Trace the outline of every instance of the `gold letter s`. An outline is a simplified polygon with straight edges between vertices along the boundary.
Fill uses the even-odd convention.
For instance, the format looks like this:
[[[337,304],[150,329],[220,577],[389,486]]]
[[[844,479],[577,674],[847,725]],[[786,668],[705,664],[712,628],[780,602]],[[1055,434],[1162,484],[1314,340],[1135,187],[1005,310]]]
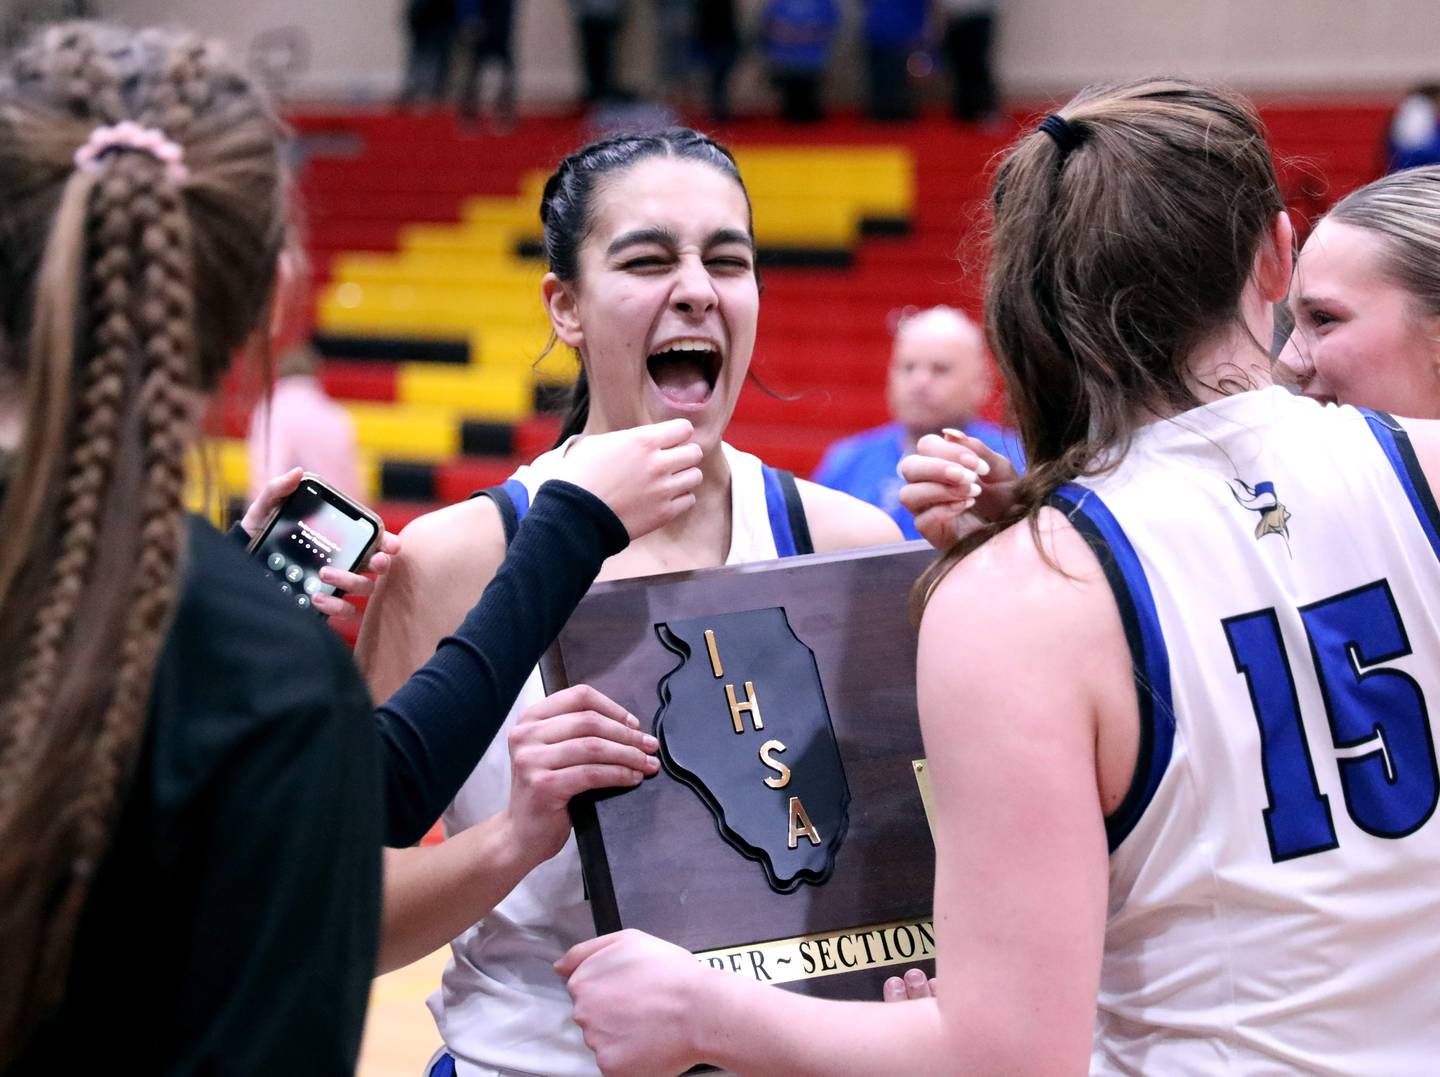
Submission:
[[[766,777],[764,781],[767,786],[774,789],[783,788],[789,784],[791,776],[790,768],[783,763],[773,758],[772,753],[787,751],[785,744],[773,739],[765,742],[759,750],[759,757],[766,766],[776,771],[777,776]]]

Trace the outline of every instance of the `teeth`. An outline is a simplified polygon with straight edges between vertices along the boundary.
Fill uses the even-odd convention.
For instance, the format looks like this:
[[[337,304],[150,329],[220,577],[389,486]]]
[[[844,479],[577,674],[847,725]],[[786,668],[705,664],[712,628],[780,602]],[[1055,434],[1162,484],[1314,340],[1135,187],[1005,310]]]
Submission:
[[[696,339],[684,339],[671,342],[654,354],[660,354],[664,352],[677,351],[712,352],[717,351],[716,345],[711,341]]]

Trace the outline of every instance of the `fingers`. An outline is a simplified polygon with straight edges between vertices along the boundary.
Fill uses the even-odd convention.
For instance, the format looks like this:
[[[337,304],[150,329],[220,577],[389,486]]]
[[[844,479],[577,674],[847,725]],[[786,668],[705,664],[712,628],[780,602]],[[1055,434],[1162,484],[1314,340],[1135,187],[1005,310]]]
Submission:
[[[931,482],[949,484],[958,488],[973,486],[978,494],[979,484],[982,473],[972,466],[942,458],[912,454],[903,458],[899,466],[900,476],[910,483]]]
[[[624,708],[599,691],[588,685],[581,684],[556,692],[526,709],[517,719],[517,725],[539,721],[572,712],[589,711],[596,712],[632,728],[639,728],[639,720]]]
[[[678,418],[655,424],[650,427],[650,435],[654,440],[654,444],[663,449],[681,445],[692,438],[694,431],[693,425],[688,419]]]
[[[240,522],[242,529],[253,538],[257,536],[268,518],[274,510],[283,500],[297,489],[304,472],[303,468],[295,467],[284,473],[270,479],[255,500],[247,508]]]
[[[658,742],[653,735],[594,711],[567,712],[568,713],[522,726],[518,725],[510,732],[511,741],[517,748],[526,745],[555,745],[587,739],[612,743],[645,753],[652,753],[658,749]]]
[[[302,467],[296,466],[284,473],[276,476],[269,480],[257,501],[270,499],[272,505],[297,490],[304,472]]]
[[[902,977],[891,977],[885,981],[882,996],[885,1002],[901,1002],[936,997],[936,979],[927,977],[922,969],[913,968],[906,971]]]
[[[918,512],[914,513],[917,529],[927,535],[933,532],[943,532],[943,540],[947,545],[959,536],[955,523],[969,512],[971,504],[937,504]]]
[[[702,473],[698,467],[691,467],[675,474],[670,483],[670,495],[672,499],[682,497],[695,491],[702,481],[703,477]]]
[[[991,465],[973,450],[969,442],[958,443],[939,435],[929,434],[921,437],[917,443],[914,455],[922,457],[938,459],[961,465],[983,477],[990,473]]]
[[[369,577],[330,566],[320,569],[319,576],[322,582],[329,584],[352,596],[368,596],[374,591],[375,581]]]
[[[947,524],[973,509],[977,499],[970,495],[960,497],[945,488],[921,485],[903,487],[898,500],[914,515],[917,527],[923,535],[929,536],[921,521],[930,520],[937,525]]]
[[[908,483],[900,489],[899,500],[914,516],[934,507],[956,507],[960,512],[972,506],[981,493],[981,486],[972,483],[960,488],[935,482]]]
[[[356,607],[344,600],[328,594],[318,593],[311,597],[311,603],[314,609],[328,617],[334,622],[346,623],[358,618],[359,612]]]
[[[906,990],[907,998],[911,1000],[932,997],[931,986],[935,981],[928,977],[922,969],[913,968],[906,971],[903,978]]]
[[[952,428],[946,428],[942,433],[945,439],[953,444],[962,445],[976,456],[983,468],[979,473],[983,476],[989,474],[993,481],[1009,481],[1019,476],[1011,459],[973,436],[957,431]]]
[[[658,772],[660,762],[654,757],[660,742],[638,728],[640,722],[602,694],[585,684],[561,691],[526,710],[508,736],[514,775],[533,789],[561,801],[588,790],[638,784],[646,776]],[[595,709],[573,709],[588,701]]]
[[[368,560],[365,565],[361,566],[358,571],[378,576],[383,575],[391,568],[393,561],[393,554],[385,552],[375,552]]]
[[[364,565],[358,567],[358,571],[380,575],[389,570],[392,558],[399,553],[401,544],[398,536],[393,534],[387,530],[383,532],[377,548]]]
[[[619,942],[624,936],[626,932],[618,932],[587,940],[574,946],[560,959],[553,964],[557,974],[568,979],[579,966],[591,956]]]
[[[512,803],[531,805],[527,810],[540,814],[559,811],[563,832],[568,833],[570,823],[564,814],[565,805],[577,795],[597,790],[630,788],[639,785],[645,778],[658,771],[658,759],[635,753],[627,759],[646,759],[645,765],[633,766],[626,762],[587,762],[574,765],[560,765],[563,755],[578,756],[584,748],[576,748],[580,741],[567,744],[535,747],[515,754],[513,761]],[[606,747],[615,753],[634,751],[607,743]]]
[[[658,454],[662,469],[666,471],[678,471],[697,468],[703,458],[703,451],[700,446],[692,441],[670,448],[664,449]]]

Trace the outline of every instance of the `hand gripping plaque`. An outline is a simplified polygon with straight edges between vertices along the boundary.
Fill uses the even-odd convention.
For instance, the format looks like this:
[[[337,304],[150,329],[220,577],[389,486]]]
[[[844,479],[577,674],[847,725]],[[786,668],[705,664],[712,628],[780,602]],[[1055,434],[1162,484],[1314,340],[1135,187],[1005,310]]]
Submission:
[[[659,682],[661,709],[656,722],[662,763],[669,774],[692,788],[713,812],[724,839],[745,857],[759,861],[773,890],[788,894],[804,883],[821,884],[828,878],[848,827],[849,790],[814,654],[794,633],[783,608],[774,607],[657,624],[660,641],[682,661]]]

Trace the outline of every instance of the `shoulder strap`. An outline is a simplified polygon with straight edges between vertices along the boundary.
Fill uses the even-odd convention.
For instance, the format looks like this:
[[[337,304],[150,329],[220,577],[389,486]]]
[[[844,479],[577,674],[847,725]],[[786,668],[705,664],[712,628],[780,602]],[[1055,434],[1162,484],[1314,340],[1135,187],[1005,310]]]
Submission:
[[[511,544],[529,507],[529,492],[522,482],[512,478],[501,484],[473,492],[470,497],[488,497],[494,502],[501,516],[506,547]]]
[[[1113,853],[1135,826],[1153,798],[1171,757],[1175,732],[1169,655],[1154,599],[1144,568],[1126,533],[1097,493],[1071,482],[1058,488],[1045,502],[1065,515],[1090,547],[1100,563],[1116,603],[1132,657],[1140,721],[1140,735],[1135,772],[1124,800],[1105,820],[1109,849]]]
[[[782,557],[813,553],[814,547],[803,505],[793,473],[762,464],[762,472],[767,504],[767,511],[778,555]]]
[[[1440,557],[1440,509],[1404,427],[1391,415],[1382,411],[1360,408],[1372,433],[1378,442],[1402,487],[1420,525],[1437,557]]]

